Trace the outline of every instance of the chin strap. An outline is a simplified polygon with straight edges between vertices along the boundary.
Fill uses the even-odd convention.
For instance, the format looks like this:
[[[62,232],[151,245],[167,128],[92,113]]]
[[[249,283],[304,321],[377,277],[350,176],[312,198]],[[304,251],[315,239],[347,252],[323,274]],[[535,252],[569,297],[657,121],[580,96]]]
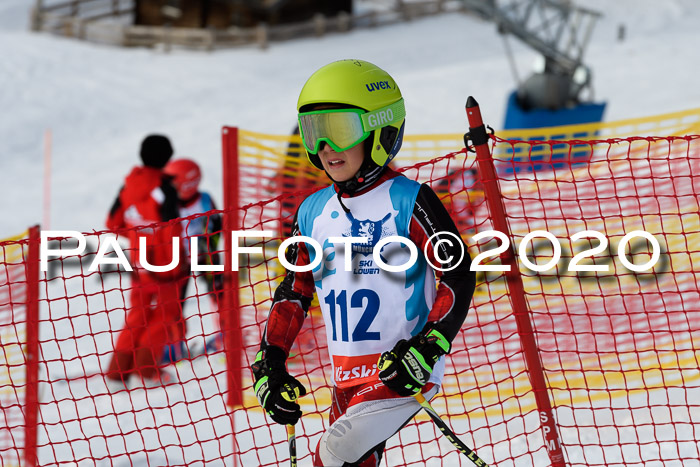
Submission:
[[[346,192],[343,187],[339,187],[339,189],[337,193],[337,197],[340,204],[342,208],[345,212],[346,214],[350,214],[350,211],[348,207],[343,203],[342,199],[342,195]]]
[[[365,189],[373,184],[376,180],[380,178],[386,167],[379,166],[369,157],[367,157],[354,177],[346,181],[340,182],[334,180],[327,174],[334,182],[338,188],[337,196],[341,206],[346,213],[350,213],[350,211],[342,201],[342,195],[346,193],[351,195]]]

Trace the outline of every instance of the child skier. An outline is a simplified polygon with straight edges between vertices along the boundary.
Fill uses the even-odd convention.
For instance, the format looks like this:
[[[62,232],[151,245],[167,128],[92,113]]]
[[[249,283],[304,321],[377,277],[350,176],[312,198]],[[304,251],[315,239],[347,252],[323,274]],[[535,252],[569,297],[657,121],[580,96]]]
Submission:
[[[199,189],[202,173],[198,164],[193,160],[186,158],[179,158],[169,161],[163,172],[171,177],[171,182],[177,191],[179,203],[179,217],[186,218],[218,209],[209,193]],[[184,255],[192,265],[190,246],[191,242],[196,237],[198,256],[197,261],[198,265],[222,265],[218,244],[222,226],[222,219],[219,213],[212,214],[181,220]],[[223,279],[221,273],[206,272],[202,273],[194,273],[183,280],[181,284],[180,300],[183,304],[187,298],[187,292],[190,276],[195,283],[199,277],[205,278],[207,294],[211,299],[213,309],[218,310]],[[175,342],[166,346],[163,358],[164,363],[172,363],[189,355],[185,345],[186,331],[186,321],[181,316],[174,329]],[[202,352],[221,349],[222,340],[218,332],[215,336],[209,337]]]
[[[296,214],[291,236],[309,236],[323,246],[323,259],[313,271],[297,272],[289,271],[275,293],[259,352],[252,367],[257,398],[270,417],[279,424],[296,424],[302,413],[294,399],[307,393],[302,384],[287,372],[285,363],[316,291],[324,318],[332,370],[333,393],[329,428],[323,435],[314,454],[314,466],[375,466],[380,464],[386,442],[420,410],[420,404],[412,396],[420,392],[429,400],[438,392],[444,370],[444,359],[467,314],[476,282],[468,253],[451,218],[432,189],[401,175],[386,167],[400,149],[404,130],[405,112],[402,94],[391,76],[377,66],[362,60],[342,60],[322,67],[309,78],[300,93],[298,104],[300,130],[309,160],[317,168],[326,172],[334,184],[305,198]],[[398,242],[386,243],[374,258],[373,251],[376,244],[389,236],[404,237],[429,256],[420,255],[409,269],[390,273],[381,263],[396,267],[410,263],[408,248]],[[285,255],[289,263],[296,266],[310,265],[318,253],[305,243],[293,243]],[[337,237],[363,237],[347,247],[353,266],[345,271],[345,245]]]

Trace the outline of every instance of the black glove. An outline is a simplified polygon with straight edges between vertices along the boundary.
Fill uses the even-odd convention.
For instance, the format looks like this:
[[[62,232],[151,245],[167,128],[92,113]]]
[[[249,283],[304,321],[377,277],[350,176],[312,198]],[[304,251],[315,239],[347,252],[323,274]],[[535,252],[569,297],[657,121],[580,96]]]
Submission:
[[[408,340],[400,340],[391,351],[384,352],[378,360],[379,377],[387,387],[402,396],[412,396],[420,392],[423,386],[427,383],[435,365],[441,356],[449,353],[451,346],[450,342],[436,329],[431,329],[426,332],[422,332]]]
[[[251,366],[255,378],[254,389],[259,403],[276,423],[287,425],[293,425],[298,422],[302,414],[300,407],[294,400],[306,394],[306,390],[302,384],[287,372],[285,364],[286,357],[284,351],[277,347],[269,346],[263,351],[258,352],[255,362]]]

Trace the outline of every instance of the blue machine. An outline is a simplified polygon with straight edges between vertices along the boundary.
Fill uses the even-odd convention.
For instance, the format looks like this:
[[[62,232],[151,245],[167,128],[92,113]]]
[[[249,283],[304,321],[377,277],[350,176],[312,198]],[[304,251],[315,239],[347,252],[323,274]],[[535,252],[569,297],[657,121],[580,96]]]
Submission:
[[[583,62],[583,55],[594,25],[602,13],[586,8],[577,7],[571,0],[463,0],[466,6],[486,19],[494,22],[503,36],[512,69],[515,70],[515,61],[505,38],[510,33],[541,54],[541,60],[534,73],[518,85],[518,90],[511,92],[508,98],[504,129],[531,129],[601,122],[606,104],[589,102],[583,96],[585,91],[591,89],[591,71]],[[496,156],[508,162],[497,165],[500,173],[543,170],[587,162],[590,155],[590,148],[586,149],[584,144],[569,151],[561,145],[553,145],[550,151],[545,145],[532,148],[517,144],[504,149]],[[550,135],[549,139],[588,138],[596,135],[582,134],[556,137]],[[534,140],[545,140],[545,137],[530,137]]]
[[[591,154],[591,148],[586,144],[570,146],[563,144],[553,144],[550,149],[543,146],[526,147],[525,145],[516,145],[512,147],[501,146],[500,151],[495,155],[498,160],[496,165],[499,175],[508,177],[516,173],[531,172],[564,168],[585,164],[589,161]],[[508,98],[504,129],[532,129],[601,122],[605,108],[606,103],[581,103],[577,105],[564,107],[553,110],[544,108],[522,109],[517,96],[517,91],[513,91]],[[526,139],[539,141],[550,139],[591,139],[596,136],[596,132],[580,132],[582,133],[555,135],[547,137],[543,134],[532,136]]]
[[[508,97],[504,127],[504,129],[527,129],[600,122],[602,121],[606,103],[581,103],[573,107],[565,107],[553,110],[538,108],[524,110],[519,103],[517,97],[517,91],[512,91]]]

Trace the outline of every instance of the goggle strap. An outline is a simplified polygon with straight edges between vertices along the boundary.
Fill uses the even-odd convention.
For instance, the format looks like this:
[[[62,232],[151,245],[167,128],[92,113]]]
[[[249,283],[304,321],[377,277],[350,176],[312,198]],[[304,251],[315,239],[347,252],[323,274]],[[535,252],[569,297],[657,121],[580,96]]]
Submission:
[[[364,113],[360,115],[362,122],[364,131],[369,132],[387,125],[397,123],[401,121],[405,118],[405,107],[403,97],[397,101],[397,102],[373,111]]]

